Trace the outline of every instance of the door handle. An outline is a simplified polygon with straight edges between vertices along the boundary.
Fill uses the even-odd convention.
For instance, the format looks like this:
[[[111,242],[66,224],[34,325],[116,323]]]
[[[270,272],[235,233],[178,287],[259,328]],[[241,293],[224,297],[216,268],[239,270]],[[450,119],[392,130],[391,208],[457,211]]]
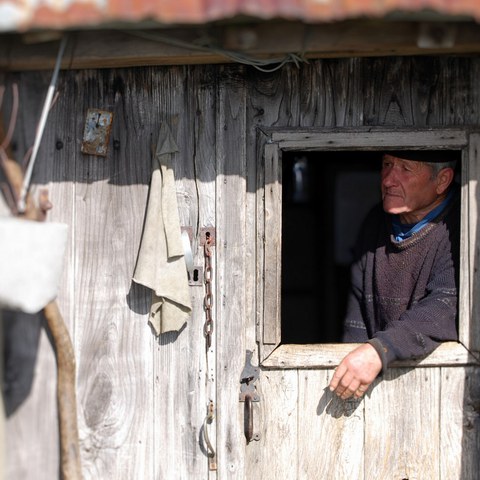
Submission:
[[[253,434],[253,399],[251,393],[247,393],[245,396],[244,419],[244,434],[248,444],[253,440],[257,441],[261,438],[259,433]]]
[[[247,444],[253,440],[257,441],[261,438],[259,433],[254,434],[253,411],[253,402],[259,402],[260,398],[254,385],[254,382],[259,378],[259,368],[251,365],[251,359],[254,352],[247,350],[246,355],[246,363],[242,373],[240,382],[241,386],[240,391],[240,401],[245,402],[244,409],[244,432]]]

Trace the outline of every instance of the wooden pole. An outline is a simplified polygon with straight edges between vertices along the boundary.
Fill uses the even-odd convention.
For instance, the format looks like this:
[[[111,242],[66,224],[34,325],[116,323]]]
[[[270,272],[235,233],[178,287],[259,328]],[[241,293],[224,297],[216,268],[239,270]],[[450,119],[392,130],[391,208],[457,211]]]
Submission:
[[[48,327],[53,339],[56,356],[57,368],[57,397],[59,422],[61,474],[63,480],[80,480],[82,477],[78,436],[76,397],[75,391],[76,375],[76,368],[74,352],[69,333],[56,302],[50,302],[43,311]]]

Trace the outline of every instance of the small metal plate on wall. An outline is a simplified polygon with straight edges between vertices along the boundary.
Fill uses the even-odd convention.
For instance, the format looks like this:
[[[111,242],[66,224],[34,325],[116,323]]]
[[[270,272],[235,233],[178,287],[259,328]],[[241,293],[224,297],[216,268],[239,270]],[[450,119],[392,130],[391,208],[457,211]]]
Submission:
[[[106,156],[109,140],[113,116],[114,113],[96,109],[89,109],[87,112],[81,149],[82,153],[101,156]]]
[[[190,286],[202,286],[204,281],[204,270],[202,266],[194,266],[192,270],[188,272],[188,282]]]

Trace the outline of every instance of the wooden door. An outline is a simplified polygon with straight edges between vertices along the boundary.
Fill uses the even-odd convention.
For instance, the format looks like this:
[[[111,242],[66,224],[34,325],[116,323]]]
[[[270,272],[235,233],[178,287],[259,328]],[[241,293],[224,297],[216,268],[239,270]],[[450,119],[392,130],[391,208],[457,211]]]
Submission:
[[[334,144],[343,149],[376,150],[380,147],[435,145],[462,151],[463,226],[470,225],[460,233],[463,239],[461,255],[464,262],[474,261],[471,248],[476,221],[466,213],[476,209],[477,196],[475,174],[477,162],[476,144],[479,136],[463,131],[390,131],[383,129],[375,132],[370,129],[368,137],[349,129],[292,132],[273,129],[262,131],[259,136],[268,135],[263,147],[265,171],[263,176],[265,205],[258,223],[264,228],[265,241],[259,245],[258,258],[263,258],[258,278],[264,278],[257,295],[257,312],[260,377],[255,384],[261,401],[253,404],[254,428],[259,440],[248,443],[245,448],[248,475],[264,479],[414,479],[475,479],[478,466],[478,433],[473,433],[467,409],[472,407],[480,392],[478,381],[470,376],[478,370],[478,363],[471,351],[478,350],[478,338],[471,326],[470,304],[475,275],[473,268],[464,268],[461,273],[460,312],[460,341],[443,344],[428,357],[408,362],[398,362],[375,382],[364,399],[343,401],[332,395],[327,388],[335,366],[353,346],[342,344],[282,343],[279,258],[282,247],[280,225],[283,180],[280,166],[284,152],[303,149],[329,151]]]

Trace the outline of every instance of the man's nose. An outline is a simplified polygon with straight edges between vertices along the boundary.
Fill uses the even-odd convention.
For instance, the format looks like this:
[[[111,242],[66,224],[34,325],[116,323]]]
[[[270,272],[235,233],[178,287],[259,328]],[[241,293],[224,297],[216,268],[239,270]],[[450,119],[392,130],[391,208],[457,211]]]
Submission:
[[[383,171],[382,178],[382,184],[387,187],[392,186],[396,184],[396,177],[395,172],[393,168],[388,168]]]

